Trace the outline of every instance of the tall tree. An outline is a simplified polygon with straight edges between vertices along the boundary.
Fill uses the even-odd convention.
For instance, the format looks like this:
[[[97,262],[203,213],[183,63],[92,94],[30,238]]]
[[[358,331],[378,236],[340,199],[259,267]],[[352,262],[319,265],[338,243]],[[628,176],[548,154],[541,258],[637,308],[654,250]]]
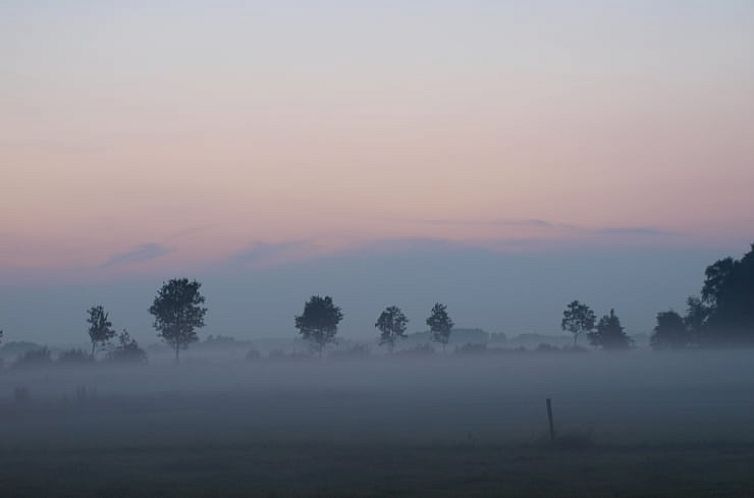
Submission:
[[[375,325],[376,328],[380,330],[380,345],[387,345],[392,354],[396,342],[400,339],[406,337],[406,331],[408,319],[399,307],[395,306],[390,306],[381,313]]]
[[[617,315],[616,316],[612,308],[610,314],[602,317],[597,324],[596,330],[587,334],[588,339],[592,345],[607,350],[620,350],[630,348],[632,342],[625,332]]]
[[[332,298],[329,296],[323,297],[316,295],[310,298],[305,304],[303,314],[295,317],[295,326],[299,331],[303,339],[307,340],[317,351],[320,358],[323,351],[328,344],[334,342],[338,325],[343,318],[343,314],[340,308],[334,305]]]
[[[691,343],[691,335],[682,316],[672,310],[657,313],[657,324],[650,339],[651,346],[655,349],[679,349],[688,347]]]
[[[89,308],[87,312],[88,316],[86,321],[89,325],[88,333],[91,341],[91,357],[94,358],[97,346],[103,347],[115,336],[116,332],[112,328],[112,324],[109,320],[109,315],[100,304]]]
[[[444,352],[449,340],[454,324],[447,312],[447,306],[439,303],[435,303],[428,318],[427,317],[426,323],[430,328],[432,340],[441,344]]]
[[[204,318],[208,308],[202,306],[206,300],[200,293],[201,283],[195,280],[191,281],[185,278],[180,279],[173,279],[161,286],[148,312],[154,316],[154,327],[158,332],[159,336],[174,349],[176,362],[180,362],[180,350],[188,348],[189,344],[198,340],[197,329],[204,327]]]
[[[718,261],[708,267],[705,272],[705,280],[702,292],[702,301],[708,311],[708,315],[704,325],[707,340],[719,344],[754,344],[754,244],[749,251],[739,261],[729,257]]]
[[[574,348],[577,344],[578,337],[582,334],[591,332],[594,328],[596,323],[596,316],[590,307],[575,300],[568,305],[563,314],[563,318],[561,322],[561,329],[572,333],[574,337]]]

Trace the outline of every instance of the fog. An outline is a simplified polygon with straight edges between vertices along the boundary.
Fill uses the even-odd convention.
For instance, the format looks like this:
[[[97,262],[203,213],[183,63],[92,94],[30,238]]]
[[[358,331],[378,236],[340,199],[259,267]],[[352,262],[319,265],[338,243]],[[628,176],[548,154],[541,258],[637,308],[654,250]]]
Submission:
[[[336,442],[396,444],[417,443],[538,444],[547,434],[545,398],[553,400],[555,425],[558,435],[585,438],[591,443],[631,445],[717,442],[754,443],[754,364],[751,351],[705,351],[662,353],[637,350],[626,353],[582,352],[489,351],[485,354],[436,354],[422,358],[376,355],[361,359],[261,358],[249,362],[229,352],[210,355],[188,354],[179,366],[160,356],[144,366],[89,365],[80,367],[12,368],[0,375],[1,410],[0,443],[4,448],[47,447],[84,447],[186,444],[235,444],[261,442],[330,443]],[[18,388],[28,391],[28,399],[14,399]]]

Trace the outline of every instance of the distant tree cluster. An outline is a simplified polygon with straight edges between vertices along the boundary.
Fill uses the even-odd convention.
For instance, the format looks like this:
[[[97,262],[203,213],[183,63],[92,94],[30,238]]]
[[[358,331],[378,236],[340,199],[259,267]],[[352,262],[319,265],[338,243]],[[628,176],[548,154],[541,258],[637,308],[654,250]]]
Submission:
[[[619,318],[612,309],[598,321],[594,312],[590,307],[577,301],[573,301],[565,309],[561,323],[562,330],[572,333],[574,337],[574,348],[577,347],[578,336],[585,334],[592,346],[607,350],[623,350],[631,348],[632,342],[622,326]]]
[[[657,323],[652,338],[652,346],[657,349],[677,349],[693,347],[744,346],[754,346],[754,244],[739,261],[730,257],[719,260],[706,268],[704,281],[700,297],[694,296],[688,298],[686,313],[683,317],[671,309],[657,314]]]
[[[305,304],[303,314],[295,317],[295,326],[302,338],[310,343],[315,351],[321,356],[327,345],[335,342],[339,323],[344,318],[341,308],[335,305],[331,297],[314,295]],[[398,342],[406,337],[407,325],[409,321],[403,311],[397,306],[390,306],[381,312],[374,326],[380,331],[379,344],[388,346],[389,352],[393,352]],[[448,342],[454,324],[447,312],[447,306],[436,302],[426,322],[429,327],[432,340],[440,344],[444,349]]]

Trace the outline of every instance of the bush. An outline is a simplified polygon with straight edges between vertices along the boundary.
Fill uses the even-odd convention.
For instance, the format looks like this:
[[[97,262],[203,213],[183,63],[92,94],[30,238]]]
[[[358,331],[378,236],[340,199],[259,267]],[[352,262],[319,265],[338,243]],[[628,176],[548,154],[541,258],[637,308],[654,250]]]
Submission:
[[[469,355],[470,354],[485,354],[487,351],[487,344],[476,344],[468,343],[466,344],[455,348],[455,354]]]
[[[435,351],[433,347],[429,344],[421,344],[409,349],[401,350],[395,353],[400,356],[411,357],[426,357],[434,355]]]
[[[312,354],[304,352],[291,352],[289,353],[281,349],[274,349],[269,352],[268,357],[269,360],[278,361],[292,361],[309,360],[315,358]]]
[[[41,348],[27,351],[17,359],[14,365],[16,367],[23,368],[48,366],[52,363],[51,352],[46,346]]]
[[[113,350],[108,353],[108,360],[115,362],[143,364],[147,362],[147,353],[140,347],[135,339],[131,338],[127,331],[124,330],[119,336],[119,345]]]
[[[90,354],[87,353],[81,349],[71,349],[61,353],[57,359],[57,363],[64,365],[77,365],[90,364],[94,362],[94,361]]]
[[[256,349],[252,348],[247,352],[246,356],[246,360],[249,361],[255,361],[260,359],[261,357],[261,353]]]
[[[357,344],[347,349],[338,350],[331,352],[329,356],[334,359],[340,359],[338,360],[349,359],[361,359],[366,358],[370,356],[370,348],[366,345],[361,344]]]

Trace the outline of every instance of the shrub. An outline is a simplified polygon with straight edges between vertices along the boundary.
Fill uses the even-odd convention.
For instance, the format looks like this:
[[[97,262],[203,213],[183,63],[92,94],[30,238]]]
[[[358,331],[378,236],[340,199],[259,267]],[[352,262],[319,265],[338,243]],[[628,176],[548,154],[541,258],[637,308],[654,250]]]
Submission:
[[[119,341],[119,345],[113,350],[108,353],[108,360],[115,362],[126,363],[131,363],[142,364],[147,362],[147,353],[141,348],[140,348],[136,340],[132,338],[125,329],[118,337]]]
[[[370,353],[370,349],[367,345],[361,344],[357,344],[347,349],[338,350],[331,352],[329,356],[334,359],[361,359],[369,357]]]
[[[315,358],[311,353],[301,352],[287,352],[281,349],[274,349],[269,352],[268,357],[269,360],[278,361],[285,361],[308,360]]]
[[[487,351],[487,344],[476,344],[468,343],[466,344],[455,348],[455,354],[467,355],[472,354],[485,354]]]
[[[255,361],[260,359],[261,357],[261,353],[256,349],[252,348],[247,352],[246,356],[246,360],[249,361]]]
[[[426,357],[434,355],[435,351],[433,347],[429,344],[421,344],[409,349],[402,350],[395,353],[401,356],[412,357]]]
[[[46,347],[36,349],[27,351],[16,360],[14,366],[19,368],[38,367],[49,366],[52,362],[51,351]]]
[[[57,360],[58,363],[64,365],[75,365],[90,364],[94,362],[94,361],[90,354],[87,353],[81,349],[71,349],[61,353],[58,357]]]

